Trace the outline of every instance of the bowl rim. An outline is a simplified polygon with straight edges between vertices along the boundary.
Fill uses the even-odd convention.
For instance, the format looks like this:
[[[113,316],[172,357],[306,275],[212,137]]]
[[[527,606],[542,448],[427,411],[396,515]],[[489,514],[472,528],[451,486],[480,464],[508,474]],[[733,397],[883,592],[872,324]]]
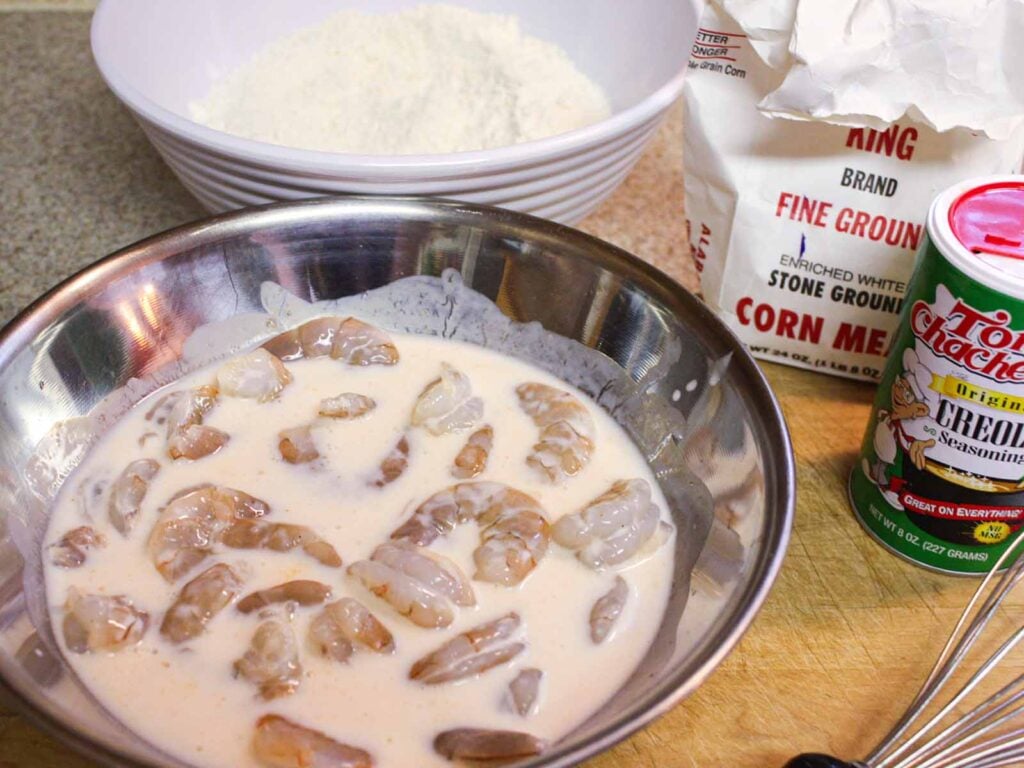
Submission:
[[[638,280],[644,292],[670,306],[675,305],[700,322],[710,343],[727,347],[731,356],[729,367],[737,388],[749,398],[751,412],[759,414],[768,444],[763,447],[766,487],[775,491],[766,497],[766,509],[775,509],[775,516],[767,517],[759,555],[750,565],[747,587],[734,597],[736,608],[697,647],[692,659],[673,676],[653,687],[632,716],[616,720],[578,745],[559,747],[521,765],[569,768],[614,746],[672,709],[704,682],[738,643],[756,617],[775,582],[787,552],[795,512],[796,494],[795,458],[783,411],[762,370],[735,334],[703,302],[667,274],[621,248],[563,224],[505,209],[444,199],[428,199],[412,196],[379,196],[351,195],[269,204],[197,220],[148,237],[113,252],[68,277],[38,298],[0,329],[0,370],[7,366],[12,353],[32,341],[67,305],[78,301],[94,287],[141,266],[174,255],[176,245],[186,239],[192,248],[255,229],[330,217],[333,209],[368,206],[388,215],[406,214],[414,220],[441,215],[470,226],[484,221],[574,251],[628,279]],[[31,696],[0,674],[0,691],[28,720],[80,752],[105,764],[141,768],[162,768],[159,764],[139,760],[63,722],[55,714],[33,704]]]
[[[481,175],[540,161],[550,161],[601,143],[624,133],[666,110],[681,94],[689,53],[682,56],[680,68],[670,79],[638,102],[595,123],[570,131],[545,138],[497,148],[453,153],[394,155],[380,155],[334,152],[295,148],[241,137],[200,124],[160,105],[130,83],[113,64],[107,47],[116,44],[116,38],[103,36],[103,28],[119,0],[99,0],[90,25],[90,45],[97,68],[110,89],[129,109],[158,128],[227,157],[275,169],[310,174],[345,174],[357,171],[368,181],[406,178],[411,174],[442,170],[447,172],[460,171]],[[691,8],[691,3],[682,3],[680,7]]]

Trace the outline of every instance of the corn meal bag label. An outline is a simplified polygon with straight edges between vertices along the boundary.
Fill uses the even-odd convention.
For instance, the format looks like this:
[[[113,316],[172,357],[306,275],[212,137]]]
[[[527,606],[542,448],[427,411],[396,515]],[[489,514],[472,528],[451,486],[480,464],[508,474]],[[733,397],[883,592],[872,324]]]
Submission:
[[[1001,142],[963,128],[941,132],[905,117],[873,128],[767,117],[758,107],[786,81],[785,71],[767,65],[742,27],[713,2],[705,8],[684,87],[685,198],[690,244],[705,300],[759,357],[858,379],[878,380],[901,312],[916,253],[924,241],[924,222],[929,203],[939,191],[964,177],[1018,170],[1024,137],[1019,128]]]

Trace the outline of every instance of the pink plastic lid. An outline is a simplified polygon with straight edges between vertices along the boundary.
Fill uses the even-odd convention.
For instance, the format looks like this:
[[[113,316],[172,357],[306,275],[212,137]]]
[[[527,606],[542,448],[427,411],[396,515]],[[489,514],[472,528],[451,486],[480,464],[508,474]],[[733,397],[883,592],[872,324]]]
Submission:
[[[1024,260],[1024,182],[1008,181],[982,185],[969,190],[956,200],[949,208],[949,223],[955,237],[969,250],[977,254],[986,253],[1016,259]]]

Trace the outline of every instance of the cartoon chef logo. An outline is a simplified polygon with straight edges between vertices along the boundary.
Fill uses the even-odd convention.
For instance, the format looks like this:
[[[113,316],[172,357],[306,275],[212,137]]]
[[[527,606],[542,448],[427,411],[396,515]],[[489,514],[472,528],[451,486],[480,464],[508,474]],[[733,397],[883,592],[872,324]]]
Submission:
[[[887,502],[896,508],[903,509],[897,489],[902,485],[903,461],[909,459],[915,467],[922,470],[925,466],[927,449],[935,445],[935,439],[920,439],[910,434],[905,427],[905,422],[928,417],[930,412],[924,396],[918,391],[918,359],[911,349],[906,351],[911,353],[904,356],[904,371],[896,376],[891,387],[889,409],[879,409],[873,441],[875,460],[872,464],[866,457],[862,461],[862,468],[866,476],[879,487]]]

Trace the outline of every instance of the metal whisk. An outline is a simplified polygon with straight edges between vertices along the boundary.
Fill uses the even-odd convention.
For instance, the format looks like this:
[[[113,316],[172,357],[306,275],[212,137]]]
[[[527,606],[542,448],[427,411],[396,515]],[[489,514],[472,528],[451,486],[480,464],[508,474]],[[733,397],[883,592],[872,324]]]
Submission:
[[[784,768],[996,768],[1000,766],[1024,765],[1024,695],[1024,675],[1018,676],[994,694],[962,715],[954,716],[954,711],[1024,638],[1024,621],[951,698],[924,722],[920,722],[930,704],[937,701],[953,674],[961,665],[1006,597],[1024,577],[1024,557],[1016,557],[1024,548],[1024,535],[1020,535],[985,577],[966,607],[950,637],[917,695],[900,720],[874,750],[864,760],[847,762],[822,754],[803,754],[789,761]],[[1013,562],[1010,567],[999,573],[1007,562]]]

